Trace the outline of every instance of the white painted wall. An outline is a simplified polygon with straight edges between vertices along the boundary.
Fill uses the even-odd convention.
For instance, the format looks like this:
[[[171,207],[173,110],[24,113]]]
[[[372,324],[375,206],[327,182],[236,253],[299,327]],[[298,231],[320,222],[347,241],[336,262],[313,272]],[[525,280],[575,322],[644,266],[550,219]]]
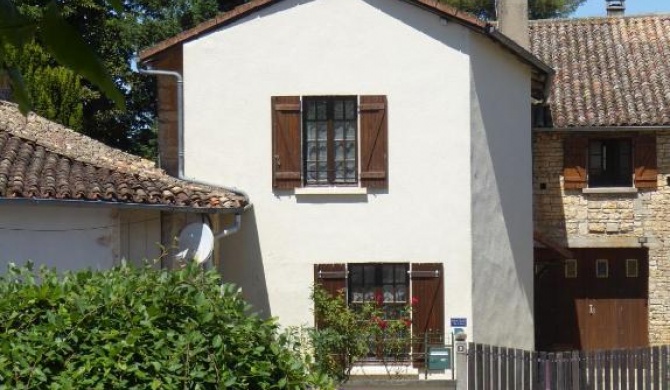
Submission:
[[[119,218],[120,252],[121,258],[126,260],[131,263],[141,266],[146,262],[150,262],[160,266],[161,246],[161,216],[160,211],[153,210],[131,209],[119,210]]]
[[[31,259],[36,265],[45,265],[62,270],[73,270],[86,268],[99,269],[106,269],[116,264],[119,246],[118,225],[118,213],[112,209],[34,205],[2,204],[0,210],[0,272],[5,272],[7,262],[22,264]]]
[[[490,50],[490,43],[479,37],[472,39],[472,56],[478,60],[471,62],[472,156],[473,311],[474,322],[473,337],[479,342],[533,349],[534,343],[533,310],[532,185],[530,70],[520,66],[514,57]]]
[[[476,100],[470,99],[472,63],[472,33],[455,23],[443,24],[437,16],[403,2],[384,0],[287,0],[259,12],[236,24],[184,45],[186,139],[186,174],[191,177],[238,186],[250,194],[255,209],[245,215],[241,232],[224,240],[221,267],[225,278],[241,283],[248,298],[267,314],[278,316],[285,326],[312,322],[309,298],[314,263],[389,262],[444,262],[445,271],[445,307],[447,328],[451,317],[467,317],[471,326],[473,313],[472,297],[473,221],[471,191],[479,188],[471,184],[472,126],[483,126],[471,118]],[[318,95],[385,94],[389,101],[389,190],[360,196],[330,195],[297,196],[290,192],[273,192],[271,185],[271,95]],[[507,77],[504,70],[497,70],[497,60],[510,61],[498,46],[484,42],[491,54],[482,60],[481,68]],[[524,93],[524,103],[528,103],[529,83],[503,83],[508,90],[497,91],[501,100]],[[494,126],[502,131],[519,125],[515,119]],[[487,208],[495,209],[496,197],[482,197]],[[511,78],[516,80],[522,71],[511,69]],[[518,115],[530,115],[526,107]]]
[[[127,209],[121,210],[102,207],[88,207],[23,204],[0,204],[0,273],[5,272],[7,263],[23,264],[30,259],[38,266],[44,265],[62,270],[76,270],[90,268],[96,270],[106,269],[119,264],[119,259],[125,259],[137,265],[143,264],[143,259],[155,259],[160,255],[161,223],[159,211]]]

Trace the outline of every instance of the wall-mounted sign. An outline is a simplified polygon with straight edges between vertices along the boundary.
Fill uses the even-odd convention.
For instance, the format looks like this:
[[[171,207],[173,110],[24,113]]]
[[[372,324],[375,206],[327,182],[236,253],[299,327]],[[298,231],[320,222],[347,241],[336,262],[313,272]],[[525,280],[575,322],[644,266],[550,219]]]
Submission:
[[[467,318],[456,318],[452,317],[451,320],[451,327],[467,327]]]

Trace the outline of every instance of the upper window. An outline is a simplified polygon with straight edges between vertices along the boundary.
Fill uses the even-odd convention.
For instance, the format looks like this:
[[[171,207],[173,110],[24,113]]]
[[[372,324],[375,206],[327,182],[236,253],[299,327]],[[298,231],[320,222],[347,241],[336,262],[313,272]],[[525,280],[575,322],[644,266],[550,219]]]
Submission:
[[[303,154],[303,166],[306,185],[352,185],[358,183],[357,172],[357,100],[356,96],[342,97],[303,97]]]
[[[641,134],[636,136],[611,138],[593,137],[578,135],[569,135],[565,137],[563,146],[564,159],[563,176],[565,189],[582,189],[588,187],[633,187],[647,189],[656,189],[658,184],[658,177],[656,143],[656,136],[652,134]]]
[[[387,152],[388,146],[387,101],[386,96],[365,96],[278,96],[272,98],[272,113],[273,151],[272,155],[273,187],[277,189],[289,189],[306,186],[358,186],[368,188],[388,188],[388,167]]]
[[[628,187],[632,186],[633,173],[632,166],[632,148],[630,139],[623,139],[615,138],[613,139],[589,140],[589,150],[588,183],[589,187]]]

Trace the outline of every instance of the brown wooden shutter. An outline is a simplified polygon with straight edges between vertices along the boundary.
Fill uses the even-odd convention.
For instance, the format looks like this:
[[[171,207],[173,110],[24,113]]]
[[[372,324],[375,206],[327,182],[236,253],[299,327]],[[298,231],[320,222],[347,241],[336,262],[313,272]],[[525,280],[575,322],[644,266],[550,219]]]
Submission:
[[[635,184],[636,188],[657,188],[657,174],[658,176],[657,162],[656,135],[640,135],[635,138],[634,146]]]
[[[272,146],[273,188],[282,189],[290,189],[301,186],[301,108],[299,96],[276,96],[271,98],[272,106]]]
[[[563,172],[564,176],[564,189],[576,189],[585,188],[587,185],[587,172],[586,168],[587,164],[587,156],[588,140],[586,137],[578,136],[567,136],[564,141],[564,168]]]
[[[413,337],[417,339],[416,347],[418,353],[423,353],[425,347],[423,342],[426,332],[434,334],[438,333],[444,336],[444,297],[443,274],[443,264],[439,263],[432,263],[420,264],[416,264],[411,264],[412,299],[418,299],[418,303],[414,305],[412,328]],[[422,366],[423,362],[423,356],[421,356],[419,361],[415,362],[415,366]]]
[[[314,284],[322,287],[333,296],[337,296],[341,291],[345,291],[344,296],[346,300],[347,278],[346,264],[316,264],[314,267]],[[318,317],[315,312],[315,323],[317,327],[322,327]]]
[[[361,128],[360,132],[361,164],[361,186],[369,188],[388,188],[388,182],[388,109],[386,96],[360,96],[360,120]]]

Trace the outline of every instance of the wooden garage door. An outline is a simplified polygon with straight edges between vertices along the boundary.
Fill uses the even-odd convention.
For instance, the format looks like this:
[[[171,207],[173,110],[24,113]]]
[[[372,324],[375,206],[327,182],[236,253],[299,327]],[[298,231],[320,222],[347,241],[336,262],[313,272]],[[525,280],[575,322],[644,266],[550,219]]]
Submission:
[[[577,349],[588,350],[648,346],[648,311],[647,307],[648,287],[648,254],[646,249],[629,248],[603,249],[571,249],[576,258],[566,260],[554,258],[550,253],[540,250],[536,251],[536,316],[537,345],[540,350],[562,350]]]

